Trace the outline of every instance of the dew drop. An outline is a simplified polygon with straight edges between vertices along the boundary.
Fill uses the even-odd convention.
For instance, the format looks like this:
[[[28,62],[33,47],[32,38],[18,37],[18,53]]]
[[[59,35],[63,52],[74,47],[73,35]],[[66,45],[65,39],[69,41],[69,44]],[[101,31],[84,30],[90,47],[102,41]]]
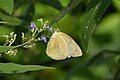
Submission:
[[[2,57],[1,53],[0,56],[1,57]]]
[[[85,34],[84,39],[86,39],[86,35]]]
[[[86,26],[86,29],[88,29],[88,26]]]
[[[101,19],[98,18],[97,20],[99,21]]]

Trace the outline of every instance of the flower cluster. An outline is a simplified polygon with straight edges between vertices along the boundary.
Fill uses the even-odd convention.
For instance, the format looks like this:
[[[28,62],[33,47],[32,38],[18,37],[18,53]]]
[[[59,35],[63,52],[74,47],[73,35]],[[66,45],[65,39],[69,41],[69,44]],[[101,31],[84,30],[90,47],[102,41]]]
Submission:
[[[52,27],[48,26],[47,25],[48,21],[43,22],[43,19],[41,18],[37,20],[42,24],[41,28],[38,28],[36,24],[33,22],[30,23],[30,27],[29,27],[32,33],[31,39],[28,40],[25,36],[24,32],[23,34],[22,32],[22,42],[23,42],[22,46],[26,48],[30,48],[35,45],[36,40],[37,41],[41,41],[41,40],[45,42],[46,44],[47,42],[45,35],[44,37],[43,35],[38,38],[37,39],[38,34],[44,30],[48,30],[48,31],[52,32]]]
[[[47,25],[48,21],[45,21],[45,23],[42,18],[41,18],[37,20],[42,24],[41,28],[38,28],[36,24],[33,22],[30,23],[30,25],[29,29],[31,32],[31,37],[29,38],[28,39],[22,31],[22,37],[21,35],[22,40],[22,44],[18,45],[19,46],[26,48],[30,48],[34,46],[36,41],[41,41],[41,40],[45,42],[46,44],[47,42],[47,40],[45,36],[43,35],[42,35],[38,37],[39,33],[40,33],[45,30],[47,30],[51,32],[52,34],[52,27],[51,27]],[[2,36],[6,38],[6,42],[5,42],[4,46],[11,46],[14,42],[16,40],[16,36],[18,36],[13,32],[11,33],[9,34],[11,35],[4,35]],[[12,55],[16,55],[17,51],[18,53],[17,49],[11,49],[11,50],[4,52],[7,54]]]
[[[11,46],[14,42],[16,39],[17,34],[16,34],[13,32],[11,32],[10,35],[3,35],[4,38],[6,38],[6,42],[5,42],[4,46]],[[5,52],[6,54],[15,55],[16,55],[17,51],[17,49],[12,49],[10,50]]]
[[[5,42],[4,46],[11,46],[16,39],[17,34],[14,34],[14,32],[11,32],[10,35],[3,35],[4,38],[6,38],[6,44]]]

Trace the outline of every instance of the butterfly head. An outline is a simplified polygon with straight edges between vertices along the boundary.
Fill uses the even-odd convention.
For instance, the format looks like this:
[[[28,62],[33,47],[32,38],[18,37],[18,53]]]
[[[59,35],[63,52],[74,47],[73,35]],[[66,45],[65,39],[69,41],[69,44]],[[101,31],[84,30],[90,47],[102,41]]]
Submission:
[[[60,32],[60,29],[58,28],[54,30],[54,33],[59,32]]]

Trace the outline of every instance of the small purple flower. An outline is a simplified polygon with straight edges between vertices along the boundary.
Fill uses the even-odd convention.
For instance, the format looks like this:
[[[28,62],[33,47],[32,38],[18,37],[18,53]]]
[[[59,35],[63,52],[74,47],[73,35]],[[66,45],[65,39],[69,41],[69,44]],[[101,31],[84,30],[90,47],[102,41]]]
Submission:
[[[42,36],[41,37],[41,38],[43,41],[47,43],[46,37]]]
[[[36,24],[32,22],[31,23],[30,27],[31,29],[36,28]]]
[[[51,33],[52,31],[52,27],[48,26],[47,28]]]

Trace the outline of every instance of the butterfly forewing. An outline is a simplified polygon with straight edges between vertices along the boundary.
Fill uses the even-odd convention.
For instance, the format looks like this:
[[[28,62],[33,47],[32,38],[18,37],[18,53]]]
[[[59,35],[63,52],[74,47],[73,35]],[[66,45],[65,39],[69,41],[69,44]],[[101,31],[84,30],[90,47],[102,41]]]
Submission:
[[[66,58],[67,57],[68,49],[67,45],[65,41],[58,33],[59,32],[55,33],[54,33],[50,39],[47,45],[47,47],[46,51],[47,55],[53,59],[58,60],[62,60]]]

